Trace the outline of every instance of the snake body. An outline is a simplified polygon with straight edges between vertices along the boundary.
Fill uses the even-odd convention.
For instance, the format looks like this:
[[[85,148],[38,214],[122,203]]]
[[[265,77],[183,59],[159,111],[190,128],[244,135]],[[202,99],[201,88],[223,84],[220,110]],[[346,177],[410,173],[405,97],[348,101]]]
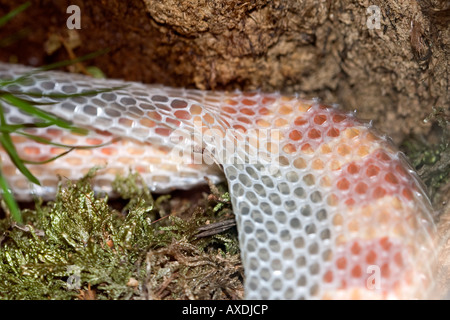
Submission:
[[[403,156],[387,138],[375,132],[369,123],[359,121],[354,115],[323,104],[277,93],[249,92],[217,92],[172,88],[117,80],[93,79],[85,76],[56,72],[32,73],[20,84],[5,85],[4,90],[20,96],[20,92],[72,94],[120,86],[117,90],[73,98],[29,97],[42,109],[90,130],[88,135],[77,135],[55,127],[31,128],[27,131],[56,142],[73,145],[98,145],[113,140],[110,144],[91,149],[78,149],[45,165],[29,165],[30,170],[43,184],[32,189],[35,194],[49,198],[55,191],[59,175],[73,179],[79,178],[95,165],[105,165],[96,178],[97,191],[110,192],[110,184],[117,174],[124,174],[130,169],[140,173],[153,191],[163,191],[175,188],[188,188],[204,182],[205,175],[215,183],[226,177],[236,217],[242,258],[245,271],[245,290],[247,299],[412,298],[427,298],[432,294],[434,286],[435,236],[436,230],[429,201],[418,178]],[[21,158],[42,161],[62,153],[65,149],[39,143],[17,134],[13,139]],[[30,198],[30,185],[1,150],[2,167],[17,197],[23,199]],[[12,79],[31,71],[28,67],[0,63],[0,79]],[[6,119],[10,124],[36,121],[32,117],[5,104]]]

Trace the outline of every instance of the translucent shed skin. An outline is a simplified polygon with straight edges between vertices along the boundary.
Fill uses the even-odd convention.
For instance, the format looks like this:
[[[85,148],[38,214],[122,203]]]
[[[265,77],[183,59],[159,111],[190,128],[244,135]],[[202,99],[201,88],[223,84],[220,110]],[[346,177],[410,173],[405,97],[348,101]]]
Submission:
[[[245,272],[245,290],[247,299],[420,299],[434,297],[435,239],[436,232],[431,205],[417,176],[403,156],[387,138],[376,133],[369,124],[358,120],[354,116],[314,100],[309,101],[274,93],[217,92],[182,89],[113,80],[103,80],[59,72],[32,73],[24,82],[3,87],[5,91],[73,94],[113,87],[122,87],[113,91],[72,98],[26,97],[41,104],[40,108],[91,131],[86,136],[78,135],[53,127],[28,129],[29,132],[62,144],[91,146],[103,145],[93,149],[79,149],[44,165],[29,165],[30,170],[42,181],[42,186],[31,186],[12,164],[5,152],[1,150],[2,167],[18,199],[30,199],[31,193],[47,198],[54,194],[60,176],[77,180],[95,165],[105,166],[96,177],[96,191],[111,193],[111,183],[117,174],[125,174],[130,170],[139,172],[152,190],[160,192],[178,188],[186,189],[204,182],[205,176],[218,183],[225,176],[228,183],[239,234],[241,251]],[[13,139],[21,158],[37,161],[49,159],[67,150],[56,146],[40,144],[23,136],[15,135]],[[0,64],[0,79],[15,78],[32,70],[18,65]],[[10,123],[34,122],[33,118],[5,104],[6,120]]]

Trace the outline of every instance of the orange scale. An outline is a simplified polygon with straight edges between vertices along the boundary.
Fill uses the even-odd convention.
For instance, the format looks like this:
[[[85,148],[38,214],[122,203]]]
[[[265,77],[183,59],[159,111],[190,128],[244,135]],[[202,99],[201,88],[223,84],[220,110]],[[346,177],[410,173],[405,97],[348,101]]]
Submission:
[[[269,142],[266,145],[266,147],[267,151],[273,154],[277,154],[279,151],[278,144]]]
[[[27,155],[34,156],[39,155],[41,151],[40,152],[40,148],[36,147],[25,147],[24,149],[24,153]]]
[[[106,137],[107,137],[114,135],[110,132],[102,130],[96,129],[95,128],[94,132],[100,135],[102,135]]]
[[[325,166],[322,160],[318,159],[315,159],[312,164],[312,169],[317,170],[323,170]]]
[[[47,132],[49,135],[56,136],[60,135],[62,134],[62,130],[53,128],[49,128],[48,130],[47,128]]]
[[[303,158],[299,157],[300,158],[296,158],[293,163],[294,167],[298,169],[303,169],[307,167],[307,163],[306,162]]]
[[[353,175],[359,173],[360,167],[354,163],[350,163],[347,168],[347,171],[348,173]]]
[[[149,168],[146,166],[136,166],[136,171],[142,174],[144,173],[148,173],[149,172]]]
[[[147,111],[147,116],[151,119],[158,121],[161,121],[162,119],[162,117],[158,112],[154,111],[149,111],[148,113]]]
[[[368,189],[368,185],[367,184],[363,182],[359,182],[356,186],[355,188],[355,192],[359,194],[364,194],[366,193]]]
[[[402,177],[406,177],[408,176],[408,172],[400,165],[398,163],[395,167],[395,171],[399,173]]]
[[[336,260],[336,267],[341,270],[345,269],[347,266],[347,259],[345,257],[341,257]]]
[[[303,117],[300,116],[298,117],[294,120],[294,125],[299,126],[301,126],[309,123],[309,121],[308,120],[303,118]]]
[[[293,111],[292,107],[287,105],[282,105],[278,110],[278,112],[279,114],[288,115],[292,113]]]
[[[190,114],[193,115],[198,115],[202,113],[203,109],[202,107],[196,104],[193,104],[190,108]],[[230,108],[229,109],[234,111],[232,112],[235,113],[237,112],[234,109]],[[228,109],[228,107],[224,107],[226,108]]]
[[[300,102],[297,106],[298,111],[302,112],[306,112],[310,110],[313,107],[309,104],[307,104]]]
[[[245,117],[241,117],[237,118],[237,121],[248,124],[251,124],[252,122],[251,120]]]
[[[86,140],[86,144],[93,145],[98,145],[103,143],[103,140],[96,138],[87,138]]]
[[[361,247],[357,241],[355,241],[352,246],[351,249],[351,253],[354,255],[359,255],[361,251]]]
[[[75,150],[75,152],[76,154],[84,156],[88,156],[92,155],[93,151],[89,149],[79,149]]]
[[[90,164],[95,165],[106,165],[108,162],[109,161],[105,158],[95,157],[90,159]]]
[[[332,222],[334,226],[339,226],[343,225],[344,218],[343,217],[341,214],[336,214],[333,218]]]
[[[391,273],[390,270],[390,268],[389,263],[385,263],[381,266],[380,270],[383,277],[384,278],[389,278]]]
[[[285,119],[281,118],[277,118],[274,123],[275,125],[275,126],[279,127],[283,127],[288,125],[288,121]]]
[[[134,122],[133,120],[126,118],[120,118],[118,122],[121,125],[127,127],[132,127]]]
[[[333,107],[329,105],[322,104],[317,107],[322,110],[332,109]]]
[[[256,120],[256,123],[258,126],[266,128],[270,126],[270,123],[265,120],[261,119],[257,119],[259,120]]]
[[[208,123],[209,124],[213,124],[215,121],[214,117],[209,114],[205,114],[203,117],[204,122]]]
[[[355,200],[352,198],[348,199],[345,201],[345,203],[346,205],[350,207],[354,206],[355,204]]]
[[[339,198],[334,194],[330,194],[327,198],[327,203],[328,205],[333,207],[338,205],[339,201]]]
[[[54,155],[58,155],[68,150],[63,148],[57,147],[53,147],[51,148],[50,149],[50,153]]]
[[[402,195],[409,201],[413,201],[414,200],[414,196],[412,192],[409,188],[405,187],[402,191]]]
[[[187,120],[191,119],[191,115],[188,111],[182,110],[177,110],[174,114],[177,119]]]
[[[357,150],[357,155],[362,158],[370,154],[370,150],[368,146],[360,146]]]
[[[314,123],[319,124],[317,125],[322,125],[323,123],[327,121],[327,116],[322,114],[321,114],[314,116]]]
[[[390,250],[392,246],[392,242],[390,241],[388,237],[384,237],[379,240],[379,243],[383,249],[383,250],[388,251]]]
[[[377,176],[380,171],[380,168],[378,166],[372,165],[368,165],[370,166],[366,169],[366,173],[367,177],[370,177]]]
[[[153,121],[147,118],[144,118],[139,121],[142,126],[143,124],[143,126],[151,128],[156,126],[156,123]]]
[[[333,272],[330,270],[326,271],[323,277],[323,281],[326,283],[331,283],[333,280]]]
[[[371,265],[374,265],[376,263],[377,259],[377,254],[374,252],[376,251],[370,250],[367,254],[365,258],[366,262]]]
[[[271,104],[275,102],[276,100],[275,98],[271,97],[263,97],[262,100],[262,104]]]
[[[329,167],[332,171],[336,171],[341,169],[342,167],[341,163],[339,162],[341,161],[335,160],[331,160],[329,163]]]
[[[387,194],[386,190],[382,187],[378,186],[379,187],[376,187],[372,194],[373,198],[378,199],[383,197]]]
[[[287,144],[283,147],[283,151],[286,153],[291,154],[295,152],[296,150],[295,146],[292,144]]]
[[[332,152],[332,150],[328,144],[322,144],[320,148],[320,152],[323,154],[328,154]]]
[[[384,178],[386,182],[391,183],[389,184],[393,184],[395,185],[399,183],[398,179],[397,178],[393,173],[389,172],[385,175],[385,177]]]
[[[241,103],[247,106],[252,106],[256,105],[256,101],[248,99],[246,99],[246,98],[242,100]]]
[[[154,157],[146,157],[142,160],[148,163],[155,164],[160,164],[162,160],[160,159],[162,158]]]
[[[233,127],[234,129],[242,132],[243,133],[247,132],[246,131],[246,128],[244,126],[236,124],[237,125],[233,125]]]
[[[27,180],[21,179],[20,180],[16,180],[12,182],[13,187],[17,189],[25,189],[29,188],[29,182]]]
[[[332,117],[332,121],[335,123],[340,123],[346,119],[347,117],[343,115],[337,114]]]
[[[167,118],[166,121],[166,123],[169,123],[174,125],[178,127],[181,125],[181,122],[178,120],[170,118]]]
[[[354,267],[351,272],[352,277],[356,278],[360,278],[362,275],[362,270],[361,266],[358,265]]]
[[[346,138],[351,139],[353,139],[359,136],[360,135],[360,131],[358,129],[349,127],[344,130],[344,135],[345,133]]]
[[[348,190],[350,186],[350,185],[349,181],[345,178],[340,179],[337,183],[337,188],[340,190]]]
[[[59,175],[63,177],[70,177],[71,172],[70,169],[58,168],[59,169],[55,169],[54,172],[57,175]]]
[[[309,143],[304,144],[301,148],[301,151],[306,154],[312,154],[314,153],[314,149],[312,147]]]
[[[75,157],[72,157],[68,158],[64,158],[64,160],[68,163],[73,166],[78,166],[82,164],[83,160],[81,158]]]
[[[385,152],[381,150],[377,152],[376,153],[375,157],[378,159],[386,162],[391,160],[391,157]]]
[[[17,144],[22,143],[26,141],[28,141],[26,140],[28,139],[23,136],[11,136],[11,140],[17,145]],[[3,149],[2,147],[1,149]]]
[[[130,147],[131,148],[127,148],[127,152],[132,155],[141,155],[146,151],[142,148]]]
[[[155,133],[162,136],[169,136],[171,132],[171,129],[167,128],[159,127],[155,129]]]
[[[111,156],[117,154],[117,152],[118,152],[116,148],[108,147],[103,147],[105,148],[101,148],[101,153],[106,154],[104,155]]]
[[[229,107],[223,107],[222,110],[223,111],[227,113],[229,113],[233,114],[237,113],[237,110],[233,108]]]
[[[3,166],[2,169],[3,173],[6,175],[12,176],[16,174],[17,170],[18,169],[14,166]]]
[[[119,162],[125,164],[132,164],[134,162],[133,158],[127,157],[120,157],[116,160]]]
[[[325,176],[320,179],[320,186],[325,188],[327,187],[331,187],[332,183],[331,184],[331,179],[327,176]],[[332,194],[331,196],[333,196]]]
[[[227,99],[226,101],[225,99],[225,104],[232,105],[234,106],[238,104],[238,102],[232,99]],[[227,108],[226,106],[225,108]],[[234,110],[233,108],[232,110]]]
[[[404,263],[402,255],[400,252],[399,252],[394,255],[394,259],[393,260],[396,265],[401,268],[402,267],[404,266]]]
[[[337,129],[333,127],[332,127],[328,130],[327,135],[328,136],[334,138],[338,137],[340,135],[340,131]]]
[[[290,132],[289,137],[290,139],[294,141],[298,141],[302,139],[302,137],[303,137],[301,132],[297,130],[294,130]]]
[[[357,220],[356,219],[352,219],[348,224],[348,230],[351,232],[355,232],[359,231],[359,224]]]
[[[319,130],[312,128],[314,129],[311,129],[308,133],[308,137],[311,139],[318,139],[322,137],[322,135],[320,131]]]
[[[252,116],[255,115],[255,112],[252,110],[248,108],[242,108],[241,110],[240,108],[240,112],[246,115]]]

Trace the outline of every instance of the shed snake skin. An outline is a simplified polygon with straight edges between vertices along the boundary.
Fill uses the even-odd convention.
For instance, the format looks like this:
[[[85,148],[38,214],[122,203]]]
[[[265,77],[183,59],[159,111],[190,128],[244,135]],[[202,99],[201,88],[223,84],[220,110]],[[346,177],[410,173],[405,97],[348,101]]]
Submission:
[[[29,169],[41,182],[42,186],[31,186],[11,162],[4,150],[0,151],[3,170],[18,199],[30,199],[30,192],[48,199],[55,193],[59,176],[77,180],[95,165],[105,166],[95,178],[96,191],[111,193],[111,183],[117,174],[126,174],[130,169],[140,173],[152,191],[165,191],[177,188],[188,189],[195,185],[204,183],[204,176],[216,183],[226,178],[236,216],[242,258],[245,271],[245,290],[247,299],[419,299],[432,297],[434,290],[434,280],[436,229],[431,205],[418,178],[403,156],[387,138],[375,132],[369,123],[359,121],[352,113],[345,113],[314,100],[310,101],[277,93],[248,92],[218,92],[183,89],[114,80],[95,79],[84,76],[59,72],[32,73],[22,83],[7,85],[1,89],[18,94],[24,92],[72,94],[113,87],[120,89],[87,96],[67,98],[26,97],[38,103],[38,107],[75,124],[90,130],[88,135],[78,135],[55,127],[31,128],[26,131],[59,143],[73,145],[97,145],[112,142],[97,148],[76,150],[45,165],[29,165]],[[38,143],[20,135],[14,135],[13,140],[21,158],[37,161],[46,160],[68,149]],[[23,66],[0,63],[0,79],[12,79],[33,70]],[[8,124],[37,121],[30,116],[2,102]]]

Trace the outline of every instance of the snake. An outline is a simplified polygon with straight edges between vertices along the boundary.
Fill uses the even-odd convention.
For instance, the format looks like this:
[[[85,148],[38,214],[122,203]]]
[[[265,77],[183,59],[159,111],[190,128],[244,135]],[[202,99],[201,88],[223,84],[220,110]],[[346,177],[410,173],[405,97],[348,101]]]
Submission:
[[[4,149],[0,150],[2,169],[17,199],[28,200],[34,195],[49,199],[56,191],[60,177],[78,180],[94,166],[103,166],[94,179],[96,192],[112,193],[111,185],[116,176],[132,171],[139,173],[152,192],[163,192],[178,189],[189,189],[205,183],[205,177],[214,183],[226,181],[235,215],[245,279],[245,299],[424,299],[432,297],[436,291],[436,217],[425,188],[404,154],[397,149],[389,138],[372,127],[372,122],[358,120],[354,112],[344,112],[336,105],[326,105],[315,99],[307,100],[295,95],[257,91],[210,91],[172,87],[111,79],[101,79],[59,71],[34,72],[33,68],[16,64],[0,63],[0,77],[4,84],[2,91],[31,101],[38,108],[89,131],[85,135],[53,126],[30,126],[24,132],[55,142],[51,144],[40,143],[26,135],[10,134],[21,159],[36,161],[54,160],[41,165],[31,164],[27,167],[40,181],[41,185],[33,185],[20,173]],[[2,102],[6,121],[11,124],[36,123],[36,119],[24,111]],[[57,144],[79,146],[98,146],[94,148],[78,148],[59,158],[66,150]],[[21,78],[20,82],[6,81]]]

